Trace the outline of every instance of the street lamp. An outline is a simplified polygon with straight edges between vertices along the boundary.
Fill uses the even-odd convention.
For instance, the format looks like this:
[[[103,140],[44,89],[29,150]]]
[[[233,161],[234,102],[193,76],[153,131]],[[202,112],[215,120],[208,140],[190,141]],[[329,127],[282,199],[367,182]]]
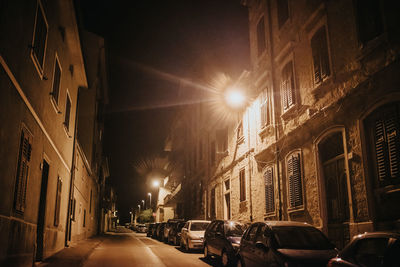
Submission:
[[[159,187],[160,183],[159,180],[154,180],[152,184],[154,188],[155,187]]]
[[[139,214],[140,216],[141,207],[142,206],[138,205],[139,210]]]
[[[242,107],[245,101],[245,96],[241,90],[237,88],[230,88],[226,90],[224,94],[225,101],[227,105],[233,108],[238,108]]]
[[[143,209],[145,209],[145,201],[143,200],[142,199]]]
[[[149,199],[149,208],[151,209],[152,208],[151,203],[152,205],[151,200],[151,196],[152,196],[151,192],[148,193]]]

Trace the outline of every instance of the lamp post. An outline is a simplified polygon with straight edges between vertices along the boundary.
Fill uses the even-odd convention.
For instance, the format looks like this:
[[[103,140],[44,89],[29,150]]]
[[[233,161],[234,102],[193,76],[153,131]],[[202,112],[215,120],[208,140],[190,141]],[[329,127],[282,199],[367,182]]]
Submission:
[[[142,200],[143,208],[144,210],[145,208],[145,200]]]
[[[134,224],[133,223],[133,213],[134,212],[130,211],[130,225]]]
[[[139,212],[139,216],[141,211],[141,206],[139,205],[138,204]]]
[[[151,196],[152,196],[151,192],[148,193],[149,199],[149,208],[152,209]]]

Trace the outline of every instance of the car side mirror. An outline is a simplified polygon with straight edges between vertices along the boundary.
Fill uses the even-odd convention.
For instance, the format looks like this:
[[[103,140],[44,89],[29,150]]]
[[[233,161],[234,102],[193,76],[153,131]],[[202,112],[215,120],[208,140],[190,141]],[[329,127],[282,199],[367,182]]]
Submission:
[[[268,252],[269,251],[269,247],[266,246],[263,242],[259,241],[257,241],[255,245],[256,248],[261,250],[265,252]]]

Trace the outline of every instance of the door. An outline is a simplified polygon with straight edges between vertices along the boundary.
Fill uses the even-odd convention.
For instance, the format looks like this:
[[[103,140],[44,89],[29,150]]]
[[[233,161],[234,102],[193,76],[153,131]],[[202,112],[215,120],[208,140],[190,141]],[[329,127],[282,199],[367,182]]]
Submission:
[[[37,238],[36,242],[37,246],[36,253],[36,261],[41,261],[43,258],[44,237],[45,233],[44,231],[45,229],[45,219],[46,207],[47,189],[49,170],[49,164],[45,161],[47,160],[43,160],[42,169],[42,176],[40,196],[39,203],[38,215],[37,226]]]
[[[338,248],[343,248],[350,238],[348,225],[349,219],[349,210],[346,168],[344,154],[342,132],[336,132],[328,137],[322,142],[319,145],[320,158],[322,163],[323,176],[325,188],[327,224],[328,235]]]

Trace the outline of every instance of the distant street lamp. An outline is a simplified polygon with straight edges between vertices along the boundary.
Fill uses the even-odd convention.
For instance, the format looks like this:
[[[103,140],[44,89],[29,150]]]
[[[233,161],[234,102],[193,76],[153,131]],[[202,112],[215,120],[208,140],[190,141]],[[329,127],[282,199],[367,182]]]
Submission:
[[[139,205],[138,204],[139,212],[139,216],[141,211],[141,206]]]
[[[152,196],[151,192],[148,193],[149,199],[149,207],[151,210],[152,206],[151,203],[152,205],[151,200],[151,196]]]
[[[145,208],[145,200],[142,200],[143,208],[144,210]]]
[[[130,211],[130,225],[132,225],[133,221],[133,213],[134,212]]]

